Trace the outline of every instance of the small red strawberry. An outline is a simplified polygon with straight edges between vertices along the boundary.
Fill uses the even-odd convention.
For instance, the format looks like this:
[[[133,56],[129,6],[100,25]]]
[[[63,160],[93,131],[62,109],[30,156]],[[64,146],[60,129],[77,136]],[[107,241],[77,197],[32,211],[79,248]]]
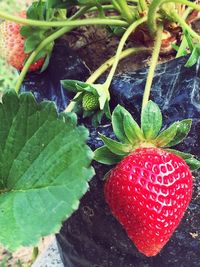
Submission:
[[[101,135],[100,135],[105,145],[95,151],[95,160],[105,164],[111,165],[117,163],[116,167],[110,171],[106,177],[105,187],[104,188],[105,198],[113,214],[125,229],[129,237],[140,251],[147,256],[155,256],[163,247],[168,241],[176,228],[179,224],[190,201],[192,196],[192,176],[191,171],[200,167],[200,162],[192,155],[167,148],[179,143],[185,138],[189,131],[191,126],[191,120],[187,119],[182,121],[173,123],[170,127],[160,133],[162,122],[162,115],[158,106],[150,100],[142,112],[141,121],[141,129],[138,125],[129,112],[120,106],[116,107],[112,115],[112,123],[114,132],[121,143]]]
[[[178,225],[190,201],[192,194],[192,175],[189,168],[184,160],[178,156],[157,148],[141,148],[127,156],[110,172],[105,185],[105,198],[110,207],[113,214],[124,227],[129,237],[134,243],[140,252],[148,256],[153,256],[157,254],[167,242]]]
[[[5,21],[0,24],[0,53],[1,57],[5,59],[9,65],[13,66],[14,67],[18,70],[22,70],[23,67],[25,62],[29,55],[30,54],[28,54],[24,52],[24,48],[25,38],[21,36],[20,31],[21,27],[22,26],[14,22]],[[30,66],[29,71],[35,71],[40,69],[44,63],[45,59],[41,58]],[[26,12],[24,11],[17,15],[24,18],[26,18]]]

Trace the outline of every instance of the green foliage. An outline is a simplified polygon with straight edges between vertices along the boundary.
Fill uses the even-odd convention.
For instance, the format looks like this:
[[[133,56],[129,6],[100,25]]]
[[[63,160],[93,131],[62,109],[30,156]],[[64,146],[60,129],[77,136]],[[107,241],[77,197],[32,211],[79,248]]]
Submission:
[[[81,126],[77,127],[75,114],[69,113],[61,113],[59,116],[53,103],[48,101],[38,104],[31,93],[26,93],[22,94],[18,97],[14,91],[9,91],[3,97],[3,103],[0,107],[0,117],[1,121],[0,136],[0,223],[1,230],[0,237],[0,242],[6,246],[9,250],[14,250],[21,246],[33,245],[37,243],[40,237],[59,231],[62,221],[70,216],[79,206],[79,200],[88,189],[88,181],[94,174],[93,170],[90,166],[93,154],[86,144],[88,133],[87,129]]]

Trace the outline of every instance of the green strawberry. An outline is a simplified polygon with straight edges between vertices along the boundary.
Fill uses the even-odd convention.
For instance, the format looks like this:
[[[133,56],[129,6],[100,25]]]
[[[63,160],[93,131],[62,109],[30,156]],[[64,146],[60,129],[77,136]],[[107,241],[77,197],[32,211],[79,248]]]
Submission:
[[[96,110],[99,106],[99,98],[98,96],[88,92],[86,92],[83,97],[82,102],[82,106],[85,111],[91,111]]]

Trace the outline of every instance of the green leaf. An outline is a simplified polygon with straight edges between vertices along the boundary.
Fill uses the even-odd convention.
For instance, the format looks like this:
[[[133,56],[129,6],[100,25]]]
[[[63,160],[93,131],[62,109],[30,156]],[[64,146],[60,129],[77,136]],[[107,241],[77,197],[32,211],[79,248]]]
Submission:
[[[190,119],[186,119],[179,122],[175,122],[177,123],[177,130],[176,134],[171,142],[167,144],[167,148],[168,147],[174,146],[180,143],[188,134],[191,128],[192,122],[192,120]]]
[[[116,164],[122,160],[123,156],[120,156],[113,153],[105,146],[103,146],[95,150],[94,160],[103,164],[110,165],[112,165]]]
[[[113,153],[119,155],[126,155],[130,152],[132,147],[129,145],[120,143],[105,136],[101,134],[99,134],[100,137],[109,150]]]
[[[179,127],[177,122],[173,123],[172,125],[162,132],[160,134],[155,140],[154,143],[155,143],[157,147],[163,147],[168,145],[174,138],[177,132],[177,128]]]
[[[35,245],[41,237],[53,233],[58,232],[63,221],[71,215],[78,207],[80,199],[87,190],[89,179],[93,176],[94,172],[90,165],[93,155],[92,151],[86,144],[88,136],[88,130],[84,127],[77,127],[76,115],[72,113],[62,113],[58,115],[54,104],[48,101],[37,104],[32,94],[28,93],[22,94],[18,98],[14,92],[9,92],[3,96],[3,104],[0,105],[0,118],[6,113],[6,118],[1,121],[0,134],[1,163],[0,170],[0,226],[1,230],[0,235],[0,242],[10,250],[14,250],[21,246]]]
[[[158,134],[161,128],[162,124],[162,116],[161,111],[158,105],[152,101],[149,101],[147,105],[144,108],[141,118],[141,126],[144,136],[146,140],[151,140],[155,138]]]

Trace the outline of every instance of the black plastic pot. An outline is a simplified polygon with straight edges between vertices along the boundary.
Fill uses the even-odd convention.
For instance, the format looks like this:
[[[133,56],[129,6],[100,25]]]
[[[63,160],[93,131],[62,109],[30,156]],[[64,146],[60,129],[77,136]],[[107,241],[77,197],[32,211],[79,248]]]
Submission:
[[[103,194],[103,186],[104,182],[102,178],[109,168],[95,162],[96,176],[91,180],[89,192],[82,198],[80,208],[64,223],[60,232],[56,237],[62,260],[65,267],[162,267],[166,266],[173,267],[200,267],[200,176],[195,172],[193,198],[181,223],[164,249],[155,257],[148,258],[139,253],[127,236],[123,228],[111,214],[109,208],[105,202]],[[176,120],[181,120],[185,118],[193,118],[193,124],[192,129],[187,139],[178,147],[181,151],[189,152],[200,158],[200,73],[199,64],[188,69],[184,67],[187,58],[184,57],[158,66],[155,77],[152,89],[151,98],[161,107],[164,117],[164,126],[168,125]],[[62,90],[59,81],[64,78],[85,79],[88,74],[88,70],[82,62],[68,49],[62,43],[58,43],[54,51],[50,65],[45,73],[38,75],[30,75],[25,82],[22,90],[32,90],[36,97],[40,100],[44,98],[54,100],[58,106],[58,110],[62,110],[71,96]],[[114,78],[111,89],[112,101],[111,106],[113,107],[118,103],[126,107],[139,122],[141,102],[147,73],[147,69],[143,69],[132,73],[119,75]],[[102,144],[98,136],[98,132],[105,133],[108,137],[113,135],[111,127],[108,121],[96,129],[91,126],[89,121],[80,121],[85,124],[90,130],[90,136],[89,145],[94,149]]]

